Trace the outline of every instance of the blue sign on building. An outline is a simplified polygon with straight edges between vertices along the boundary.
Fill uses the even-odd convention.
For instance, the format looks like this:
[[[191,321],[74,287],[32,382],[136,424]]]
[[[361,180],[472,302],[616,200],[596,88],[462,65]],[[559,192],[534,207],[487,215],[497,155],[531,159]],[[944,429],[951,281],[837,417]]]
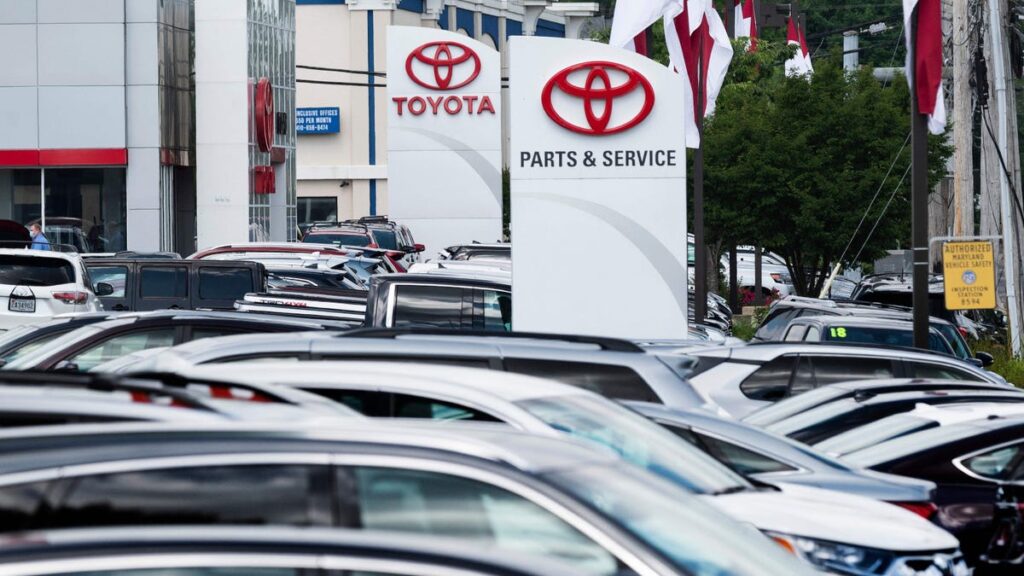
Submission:
[[[327,134],[340,132],[340,113],[338,107],[319,107],[317,108],[297,108],[296,113],[296,130],[297,134]]]

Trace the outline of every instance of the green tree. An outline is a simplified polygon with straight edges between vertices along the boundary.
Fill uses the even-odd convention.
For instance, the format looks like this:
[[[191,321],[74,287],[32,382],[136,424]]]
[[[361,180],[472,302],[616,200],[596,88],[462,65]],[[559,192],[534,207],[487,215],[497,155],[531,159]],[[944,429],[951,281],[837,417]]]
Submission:
[[[838,261],[873,196],[882,187],[845,259],[849,262],[864,243],[861,260],[871,260],[896,245],[906,245],[910,230],[909,177],[899,185],[909,165],[909,145],[903,148],[909,131],[909,93],[904,79],[883,87],[867,68],[849,75],[841,68],[838,58],[818,60],[812,78],[785,78],[780,61],[788,57],[787,50],[766,46],[760,59],[740,55],[720,96],[715,116],[707,122],[705,138],[706,198],[709,236],[726,243],[757,244],[784,256],[799,293],[817,295],[831,268]],[[930,152],[933,184],[942,177],[950,149],[939,140],[933,140]],[[877,220],[878,224],[868,241],[867,234]],[[896,189],[891,203],[886,202]]]

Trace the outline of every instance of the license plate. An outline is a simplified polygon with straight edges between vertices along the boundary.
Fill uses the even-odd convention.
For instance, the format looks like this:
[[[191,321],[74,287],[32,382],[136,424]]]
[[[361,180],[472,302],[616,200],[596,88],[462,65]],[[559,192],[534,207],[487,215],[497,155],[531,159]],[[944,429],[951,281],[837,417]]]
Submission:
[[[21,299],[9,298],[9,310],[15,312],[34,313],[36,310],[36,301],[33,299]]]

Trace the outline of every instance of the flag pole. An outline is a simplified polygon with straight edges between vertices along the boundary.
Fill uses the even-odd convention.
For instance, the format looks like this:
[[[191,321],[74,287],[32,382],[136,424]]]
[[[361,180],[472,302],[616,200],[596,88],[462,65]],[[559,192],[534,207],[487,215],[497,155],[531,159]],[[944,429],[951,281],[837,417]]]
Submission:
[[[707,313],[707,258],[704,228],[704,158],[703,154],[704,136],[705,79],[704,70],[705,46],[705,33],[698,27],[699,38],[697,71],[698,85],[695,107],[697,125],[700,141],[694,155],[694,221],[695,261],[694,280],[695,284],[694,321],[699,324],[704,323]]]
[[[928,136],[927,115],[921,113],[919,109],[918,91],[919,79],[915,77],[915,82],[911,90],[912,160],[912,235],[913,257],[913,341],[916,348],[929,349],[929,292],[928,287],[929,273],[928,210]],[[919,4],[911,15],[910,44],[911,56],[908,60],[909,66],[915,67],[918,47],[917,43]]]

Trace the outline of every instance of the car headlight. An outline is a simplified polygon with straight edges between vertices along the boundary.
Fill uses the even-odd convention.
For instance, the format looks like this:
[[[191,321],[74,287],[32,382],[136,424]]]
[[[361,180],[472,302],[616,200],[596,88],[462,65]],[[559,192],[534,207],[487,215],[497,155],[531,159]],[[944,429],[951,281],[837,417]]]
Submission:
[[[891,552],[802,537],[770,532],[765,534],[787,551],[811,564],[818,569],[837,574],[863,576],[884,574],[891,564],[894,557]]]

